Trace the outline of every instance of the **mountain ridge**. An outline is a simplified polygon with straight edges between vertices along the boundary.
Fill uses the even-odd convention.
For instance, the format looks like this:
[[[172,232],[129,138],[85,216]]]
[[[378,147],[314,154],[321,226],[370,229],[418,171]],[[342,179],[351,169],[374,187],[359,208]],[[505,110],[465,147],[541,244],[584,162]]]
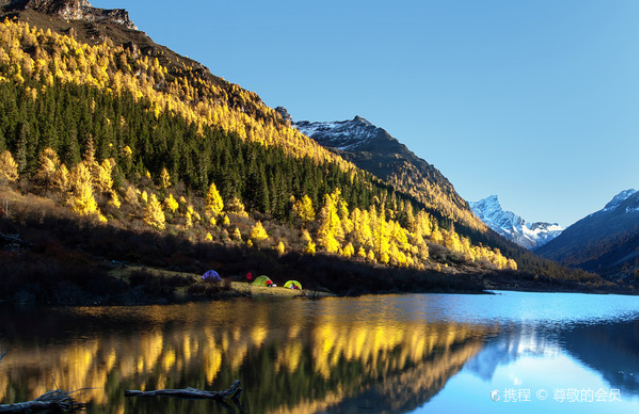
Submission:
[[[293,126],[323,146],[329,148],[357,166],[394,185],[397,189],[406,192],[427,205],[441,210],[454,219],[465,223],[472,228],[482,232],[486,231],[484,224],[473,215],[467,203],[456,191],[452,183],[434,166],[418,156],[396,138],[384,129],[376,126],[357,114],[352,120],[327,122],[296,121],[292,123]]]
[[[554,223],[553,224],[542,222],[529,223],[524,219],[510,211],[504,211],[501,206],[496,195],[493,195],[476,202],[469,202],[472,211],[486,224],[492,229],[503,236],[523,247],[532,250],[541,246],[560,235],[563,230],[558,224]]]
[[[107,20],[121,25],[130,30],[138,30],[135,24],[130,20],[128,12],[124,9],[105,9],[93,7],[88,0],[0,0],[0,5],[5,11],[14,12],[26,10],[32,10],[49,15],[56,15],[68,20],[80,20],[88,22],[94,22],[102,20]]]
[[[639,267],[639,252],[636,247],[639,239],[639,192],[633,189],[621,191],[616,195],[601,209],[581,219],[569,227],[558,237],[536,251],[540,255],[567,265],[597,272],[612,277],[626,277],[634,274]]]

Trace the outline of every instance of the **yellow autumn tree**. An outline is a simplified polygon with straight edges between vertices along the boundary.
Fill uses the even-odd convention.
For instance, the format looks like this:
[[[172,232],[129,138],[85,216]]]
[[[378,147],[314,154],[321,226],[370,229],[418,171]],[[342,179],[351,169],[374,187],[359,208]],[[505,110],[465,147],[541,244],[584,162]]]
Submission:
[[[215,185],[215,183],[211,183],[207,192],[205,200],[206,206],[206,210],[211,212],[216,216],[220,214],[224,208],[223,200]]]
[[[165,215],[161,204],[154,193],[152,193],[149,198],[149,201],[145,207],[144,215],[143,219],[146,224],[157,228],[161,230],[165,229]]]
[[[76,167],[73,171],[71,177],[73,192],[70,202],[73,210],[81,214],[90,214],[98,211],[98,207],[93,193],[92,178],[91,173],[86,164],[81,162]]]
[[[340,241],[342,241],[344,237],[343,229],[338,214],[338,204],[341,190],[337,189],[331,194],[326,194],[324,197],[324,205],[320,213],[320,224],[317,235],[320,245],[329,253],[338,253],[340,246]]]
[[[377,257],[379,257],[381,262],[385,264],[388,263],[389,258],[388,254],[390,246],[390,242],[388,225],[385,219],[385,209],[381,205],[379,214],[376,215],[376,219],[374,223],[373,234],[373,246]]]
[[[294,215],[299,218],[303,225],[305,225],[315,220],[315,212],[312,203],[312,201],[308,195],[304,195],[300,200],[295,201],[293,208]]]
[[[107,194],[111,192],[113,184],[112,171],[115,166],[115,160],[111,159],[105,159],[98,165],[94,166],[94,176],[93,180],[95,188],[99,193]]]
[[[174,198],[173,194],[169,194],[165,199],[164,202],[164,206],[168,209],[174,214],[179,207],[179,202]]]
[[[61,164],[53,178],[53,183],[52,181],[53,186],[59,190],[60,192],[65,193],[70,190],[70,174],[65,164]]]
[[[360,210],[356,207],[351,214],[351,219],[353,223],[353,231],[352,235],[357,243],[363,246],[369,247],[373,247],[373,236],[371,228],[371,223],[369,213],[367,210]]]
[[[342,250],[342,256],[346,257],[347,258],[351,258],[354,254],[355,253],[354,248],[351,242],[349,242]]]
[[[280,256],[284,254],[286,251],[286,249],[284,244],[281,240],[277,245],[276,250]]]
[[[14,160],[11,153],[7,149],[0,155],[0,182],[15,182],[18,178],[18,165]]]
[[[304,253],[308,254],[313,255],[316,253],[316,242],[315,244],[312,240],[308,240],[306,246],[304,250]]]
[[[44,189],[44,192],[47,193],[53,183],[56,174],[60,165],[60,161],[56,152],[51,148],[47,146],[40,155],[38,161],[38,169],[34,178]]]
[[[167,189],[171,186],[170,179],[170,175],[167,169],[163,168],[160,174],[160,180],[161,186],[163,189]]]
[[[250,234],[250,239],[254,241],[260,241],[265,240],[269,238],[269,236],[265,229],[260,221],[257,221],[253,227],[252,228]]]

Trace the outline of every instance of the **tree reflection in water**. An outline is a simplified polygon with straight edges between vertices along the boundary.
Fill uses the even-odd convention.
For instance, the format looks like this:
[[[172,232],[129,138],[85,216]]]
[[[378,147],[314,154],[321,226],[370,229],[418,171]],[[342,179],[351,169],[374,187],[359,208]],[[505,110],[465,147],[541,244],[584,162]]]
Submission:
[[[55,309],[42,318],[42,310],[25,311],[4,310],[0,347],[12,349],[0,366],[0,399],[4,402],[28,400],[55,386],[67,389],[92,388],[82,393],[82,400],[94,402],[94,412],[121,413],[125,412],[154,413],[210,412],[215,403],[199,401],[124,399],[124,389],[183,388],[189,386],[205,389],[226,389],[234,379],[241,379],[245,390],[241,402],[248,413],[306,413],[329,409],[340,411],[349,407],[375,407],[374,412],[396,412],[409,410],[428,400],[481,349],[484,337],[497,329],[460,323],[430,322],[411,317],[410,312],[382,306],[381,302],[356,304],[357,300],[336,300],[319,303],[296,301],[269,303],[246,301],[159,307]]]

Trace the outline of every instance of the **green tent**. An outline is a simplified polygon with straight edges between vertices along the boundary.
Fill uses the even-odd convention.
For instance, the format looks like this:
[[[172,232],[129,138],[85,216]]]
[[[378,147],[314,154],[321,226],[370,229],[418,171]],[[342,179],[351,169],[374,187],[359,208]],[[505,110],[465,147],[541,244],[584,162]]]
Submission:
[[[255,286],[257,286],[268,287],[273,285],[272,281],[268,276],[264,275],[260,275],[262,276],[257,277],[253,283],[251,283]]]
[[[302,290],[302,286],[301,283],[295,280],[289,280],[284,284],[284,288]]]

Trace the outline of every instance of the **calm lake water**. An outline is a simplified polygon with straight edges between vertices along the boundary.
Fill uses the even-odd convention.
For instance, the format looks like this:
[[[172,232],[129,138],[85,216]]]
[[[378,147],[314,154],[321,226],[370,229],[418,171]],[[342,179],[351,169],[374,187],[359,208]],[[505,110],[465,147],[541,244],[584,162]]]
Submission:
[[[212,401],[159,398],[124,398],[126,389],[197,388],[216,390],[227,388],[236,379],[241,379],[244,389],[241,400],[244,413],[444,413],[448,412],[493,413],[639,413],[639,297],[600,295],[498,292],[494,295],[403,295],[333,298],[317,301],[292,300],[266,301],[247,299],[217,303],[137,307],[29,309],[0,309],[0,350],[10,349],[0,364],[0,402],[7,403],[32,399],[52,388],[75,389],[91,387],[76,395],[79,400],[93,403],[90,413],[217,413],[240,412],[240,407],[224,407]]]

